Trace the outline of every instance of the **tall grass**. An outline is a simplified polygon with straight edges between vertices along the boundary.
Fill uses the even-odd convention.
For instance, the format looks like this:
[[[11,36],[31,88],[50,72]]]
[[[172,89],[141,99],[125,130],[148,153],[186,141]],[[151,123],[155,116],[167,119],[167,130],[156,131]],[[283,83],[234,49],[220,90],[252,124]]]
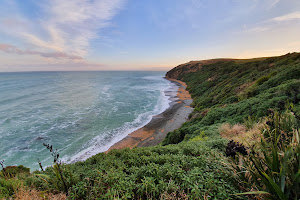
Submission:
[[[249,194],[262,195],[268,199],[276,199],[285,200],[292,199],[296,200],[300,199],[300,167],[299,169],[300,144],[299,123],[292,111],[287,111],[281,114],[278,112],[272,112],[268,119],[267,123],[264,129],[261,130],[261,141],[250,147],[248,155],[242,155],[234,157],[234,163],[233,167],[236,173],[235,173],[240,183],[248,192],[241,194]]]

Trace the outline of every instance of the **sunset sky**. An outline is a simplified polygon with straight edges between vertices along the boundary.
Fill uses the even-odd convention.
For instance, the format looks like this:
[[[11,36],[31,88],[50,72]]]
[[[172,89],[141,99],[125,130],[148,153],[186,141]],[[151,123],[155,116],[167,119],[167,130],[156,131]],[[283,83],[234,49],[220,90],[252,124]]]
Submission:
[[[107,70],[168,70],[179,64],[193,60],[200,60],[214,58],[244,58],[273,56],[300,51],[300,0],[37,0],[1,0],[0,5],[0,71],[32,71]]]

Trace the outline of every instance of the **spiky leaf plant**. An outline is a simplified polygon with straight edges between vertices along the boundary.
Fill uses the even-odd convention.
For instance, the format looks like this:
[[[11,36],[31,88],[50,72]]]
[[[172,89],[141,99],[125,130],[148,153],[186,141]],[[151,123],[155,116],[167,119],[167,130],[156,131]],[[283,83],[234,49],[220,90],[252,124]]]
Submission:
[[[272,112],[268,118],[267,124],[265,128],[261,130],[262,133],[260,142],[249,148],[249,155],[241,155],[234,157],[234,169],[238,177],[245,189],[247,188],[251,192],[241,193],[243,194],[261,196],[268,199],[276,199],[285,200],[292,199],[296,200],[300,199],[300,170],[299,165],[300,161],[299,157],[300,153],[300,135],[299,122],[295,116],[295,114],[289,110],[281,114],[278,112]]]

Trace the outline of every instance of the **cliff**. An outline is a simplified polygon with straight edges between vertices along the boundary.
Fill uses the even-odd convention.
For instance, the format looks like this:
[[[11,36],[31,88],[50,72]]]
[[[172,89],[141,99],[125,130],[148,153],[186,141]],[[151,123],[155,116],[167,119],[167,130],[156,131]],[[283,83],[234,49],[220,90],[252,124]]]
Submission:
[[[269,109],[280,110],[283,105],[287,102],[292,103],[295,111],[300,113],[300,53],[290,53],[285,55],[276,57],[247,59],[219,59],[200,61],[194,61],[180,65],[166,73],[166,77],[170,78],[179,79],[188,84],[187,90],[192,94],[194,111],[190,116],[191,121],[186,123],[186,126],[175,132],[169,133],[163,143],[168,144],[181,142],[185,138],[195,137],[195,131],[201,127],[210,126],[221,123],[241,123],[250,116],[256,119],[261,118],[267,115]],[[180,134],[180,139],[177,138]]]
[[[220,62],[229,62],[234,60],[236,59],[228,59],[224,58],[222,59],[215,59],[196,61],[191,61],[187,63],[181,64],[171,70],[166,73],[166,77],[169,78],[180,80],[184,75],[189,73],[198,71],[200,70],[202,66],[210,64],[212,64]]]
[[[187,63],[181,64],[167,72],[166,74],[166,78],[170,78],[174,79],[181,80],[183,76],[190,73],[200,71],[203,66],[208,65],[219,63],[220,63],[222,67],[222,63],[234,62],[238,64],[242,64],[252,62],[260,62],[269,59],[277,58],[280,59],[284,56],[280,56],[278,57],[263,57],[248,59],[238,59],[226,58],[222,58],[203,60],[195,61],[191,61]],[[291,54],[286,54],[289,55]]]

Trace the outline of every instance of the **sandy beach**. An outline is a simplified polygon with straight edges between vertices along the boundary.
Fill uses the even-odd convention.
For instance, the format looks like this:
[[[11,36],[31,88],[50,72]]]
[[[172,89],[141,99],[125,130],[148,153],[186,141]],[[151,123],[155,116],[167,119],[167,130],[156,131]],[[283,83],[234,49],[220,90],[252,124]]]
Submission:
[[[168,78],[169,81],[171,81],[179,86],[177,93],[175,95],[167,91],[166,90],[166,95],[171,99],[170,107],[162,113],[153,117],[149,123],[143,127],[133,132],[120,141],[115,144],[109,148],[107,152],[113,149],[132,148],[136,147],[140,147],[153,146],[158,144],[164,139],[168,132],[172,131],[181,127],[182,124],[187,121],[189,115],[194,109],[189,105],[193,102],[190,94],[186,89],[187,85],[183,82],[178,80]]]

